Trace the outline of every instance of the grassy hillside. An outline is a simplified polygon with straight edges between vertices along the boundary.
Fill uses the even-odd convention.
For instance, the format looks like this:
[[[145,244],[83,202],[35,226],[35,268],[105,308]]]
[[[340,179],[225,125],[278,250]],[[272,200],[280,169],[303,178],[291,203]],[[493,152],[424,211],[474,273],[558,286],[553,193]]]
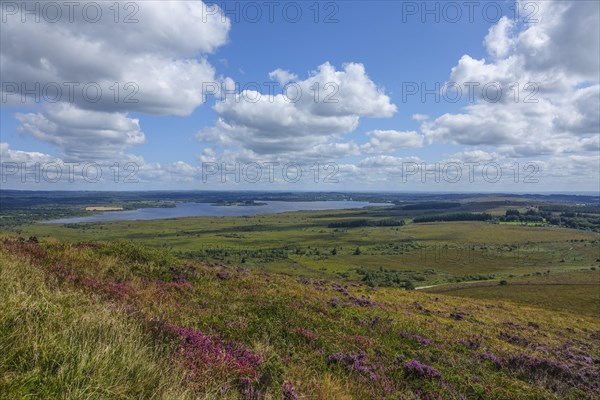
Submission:
[[[470,398],[493,399],[536,398],[597,398],[600,394],[600,322],[592,316],[434,294],[411,292],[393,288],[379,289],[354,284],[342,285],[332,281],[285,276],[223,265],[177,260],[166,252],[121,241],[72,244],[46,239],[40,243],[4,236],[0,244],[0,398],[138,398],[325,399]]]
[[[145,322],[138,320],[121,305],[102,301],[96,294],[62,283],[39,264],[33,265],[29,260],[41,261],[35,256],[45,253],[41,247],[17,245],[4,241],[0,255],[0,364],[0,399],[34,398],[38,399],[71,398],[103,399],[108,398],[167,398],[176,399],[193,398],[183,379],[183,371],[169,361],[171,346],[156,340]]]

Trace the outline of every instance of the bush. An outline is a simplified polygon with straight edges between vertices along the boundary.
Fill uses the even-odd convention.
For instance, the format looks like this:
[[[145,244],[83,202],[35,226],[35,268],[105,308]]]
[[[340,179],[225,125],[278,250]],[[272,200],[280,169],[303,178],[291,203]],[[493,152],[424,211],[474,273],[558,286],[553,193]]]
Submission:
[[[369,286],[374,287],[396,287],[408,290],[414,290],[415,287],[412,281],[405,276],[406,271],[397,271],[380,268],[380,270],[367,270],[363,268],[359,268],[355,271],[360,275],[362,275],[362,281]],[[413,275],[411,278],[422,281],[421,277]]]

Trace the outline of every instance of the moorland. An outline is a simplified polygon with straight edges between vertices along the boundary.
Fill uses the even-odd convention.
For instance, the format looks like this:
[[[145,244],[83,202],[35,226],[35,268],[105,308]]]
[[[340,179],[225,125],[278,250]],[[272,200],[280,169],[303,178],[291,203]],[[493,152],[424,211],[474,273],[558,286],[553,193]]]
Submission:
[[[341,193],[79,192],[73,194],[3,191],[0,245],[2,308],[0,315],[0,397],[13,398],[270,398],[274,399],[455,398],[596,398],[600,393],[600,209],[597,196],[558,195]],[[351,200],[388,203],[386,206],[346,210],[306,211],[235,217],[198,217],[143,221],[47,224],[46,220],[87,215],[86,206],[125,208],[170,207],[180,201],[236,204],[269,201]]]

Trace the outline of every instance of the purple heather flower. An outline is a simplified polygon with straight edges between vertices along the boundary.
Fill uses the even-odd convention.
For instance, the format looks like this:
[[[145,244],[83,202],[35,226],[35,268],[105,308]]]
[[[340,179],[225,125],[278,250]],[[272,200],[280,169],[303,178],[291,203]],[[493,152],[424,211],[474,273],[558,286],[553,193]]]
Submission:
[[[497,337],[501,339],[505,340],[510,343],[525,347],[526,346],[527,346],[531,343],[530,340],[524,337],[517,335],[512,335],[508,333],[504,332],[501,332]]]
[[[337,353],[333,354],[328,358],[328,362],[331,364],[335,363],[343,366],[346,370],[355,372],[368,377],[373,381],[377,381],[381,378],[376,372],[376,367],[370,365],[365,352],[362,351],[358,353]]]
[[[171,330],[181,340],[178,351],[183,361],[184,366],[192,371],[200,371],[204,370],[208,367],[213,367],[222,368],[235,371],[243,375],[255,375],[257,367],[262,363],[260,356],[244,348],[240,345],[235,343],[224,343],[218,338],[209,336],[197,330],[190,328],[176,327],[172,327]]]
[[[298,400],[299,397],[294,386],[289,382],[286,381],[283,385],[282,388],[283,395],[285,400]]]
[[[428,339],[418,335],[412,334],[405,332],[400,332],[399,334],[401,337],[409,339],[414,340],[424,345],[432,346],[435,344],[430,340]]]
[[[226,280],[230,279],[230,274],[224,271],[218,271],[216,275],[219,279],[224,280]]]
[[[375,302],[369,299],[363,297],[359,298],[355,297],[351,297],[351,301],[356,305],[363,307],[370,306],[375,306],[376,304]]]
[[[228,387],[227,383],[225,383],[221,385],[220,391],[220,395],[225,395],[228,391]]]
[[[244,396],[244,399],[251,400],[256,398],[256,391],[253,385],[253,383],[251,379],[247,377],[243,377],[240,379],[239,386],[241,394]]]
[[[589,364],[594,364],[594,359],[592,357],[588,356],[582,356],[581,360],[582,359],[585,362]]]
[[[351,297],[351,295],[346,288],[337,283],[333,283],[332,285],[333,289],[349,297]]]
[[[404,365],[404,370],[406,374],[414,377],[423,378],[436,378],[442,376],[438,370],[415,359],[413,359]]]
[[[497,368],[501,368],[503,365],[503,361],[492,353],[485,352],[478,355],[483,359],[493,363]]]

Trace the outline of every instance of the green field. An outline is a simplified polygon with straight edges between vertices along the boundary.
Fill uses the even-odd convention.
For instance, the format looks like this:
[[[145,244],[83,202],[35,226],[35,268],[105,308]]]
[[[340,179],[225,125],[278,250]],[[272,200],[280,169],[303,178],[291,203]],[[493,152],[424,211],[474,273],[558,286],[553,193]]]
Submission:
[[[476,283],[457,285],[444,285],[424,290],[427,292],[475,299],[498,300],[508,301],[528,306],[554,310],[569,311],[578,314],[585,314],[596,317],[600,316],[600,271],[596,269],[583,272],[573,272],[559,273],[509,280],[504,285],[500,285],[496,282]]]
[[[392,218],[409,221],[406,225],[386,227],[329,228],[330,224],[364,219],[380,221],[385,212],[374,208],[370,210],[301,212],[245,217],[200,217],[163,220],[51,225],[39,224],[22,227],[22,236],[55,237],[76,242],[80,241],[126,239],[142,244],[166,249],[183,257],[297,275],[358,281],[365,279],[365,273],[371,273],[374,282],[409,281],[416,287],[444,283],[477,280],[501,279],[549,271],[553,272],[575,270],[598,265],[600,234],[586,231],[554,227],[540,227],[482,222],[448,222],[411,224],[407,215],[397,214]]]

